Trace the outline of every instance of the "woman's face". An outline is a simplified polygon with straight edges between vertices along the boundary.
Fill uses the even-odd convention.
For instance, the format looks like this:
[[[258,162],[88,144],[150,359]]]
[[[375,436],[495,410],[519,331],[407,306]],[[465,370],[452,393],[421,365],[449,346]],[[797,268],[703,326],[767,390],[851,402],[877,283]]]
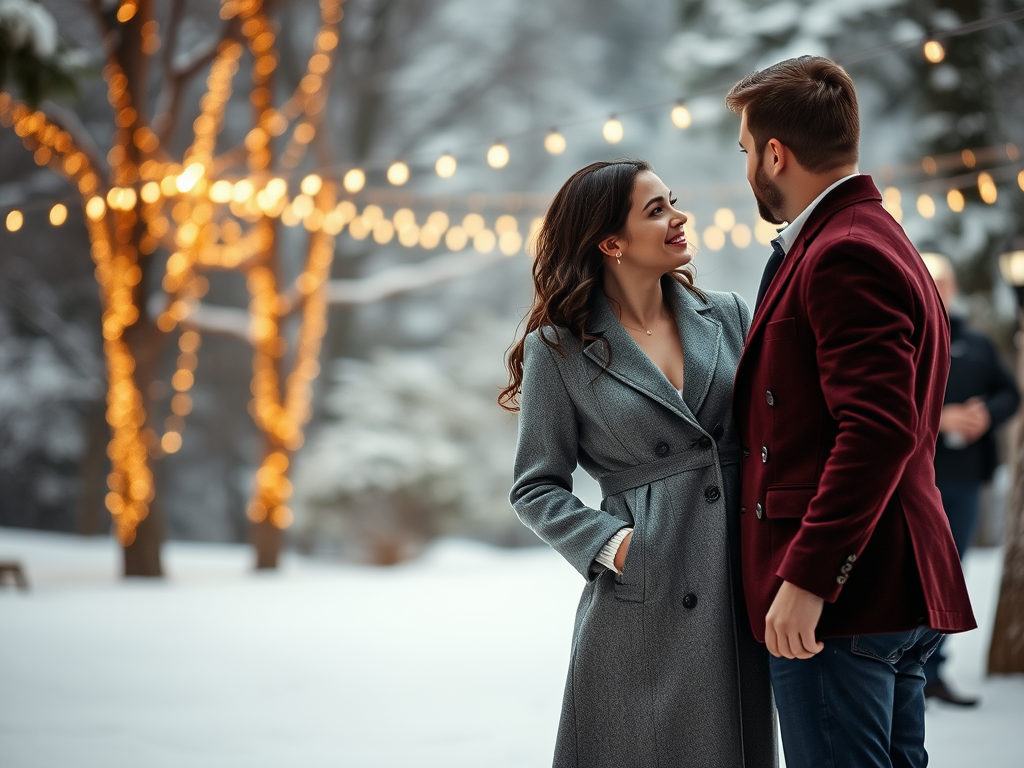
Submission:
[[[693,257],[693,251],[689,246],[683,230],[687,217],[675,208],[671,192],[657,175],[648,171],[641,171],[636,178],[633,193],[632,205],[624,232],[616,240],[616,246],[622,254],[621,265],[616,263],[613,267],[655,271],[660,275],[689,263]]]

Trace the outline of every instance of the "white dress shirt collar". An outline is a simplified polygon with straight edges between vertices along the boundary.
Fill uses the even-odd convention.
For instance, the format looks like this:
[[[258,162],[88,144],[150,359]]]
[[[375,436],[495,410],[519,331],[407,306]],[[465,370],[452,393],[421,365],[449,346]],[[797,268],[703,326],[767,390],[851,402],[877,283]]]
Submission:
[[[784,252],[788,252],[800,233],[804,225],[815,208],[826,195],[841,184],[861,174],[855,173],[842,178],[832,184],[823,191],[787,226],[783,229],[775,239],[781,246]]]

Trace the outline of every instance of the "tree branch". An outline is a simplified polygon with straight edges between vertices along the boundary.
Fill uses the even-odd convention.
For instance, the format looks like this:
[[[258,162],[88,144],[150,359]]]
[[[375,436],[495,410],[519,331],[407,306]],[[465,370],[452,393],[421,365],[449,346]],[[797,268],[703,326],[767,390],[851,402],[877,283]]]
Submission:
[[[505,257],[498,255],[483,255],[471,253],[449,253],[435,257],[417,265],[395,267],[360,279],[338,279],[329,281],[327,289],[329,306],[359,306],[397,297],[462,278],[492,267],[504,261]],[[204,333],[226,336],[251,343],[250,329],[251,317],[246,309],[205,304],[199,306],[184,323]],[[301,303],[292,301],[293,310]]]
[[[173,59],[164,76],[165,83],[157,103],[157,115],[153,122],[153,129],[165,146],[169,143],[181,105],[185,87],[195,75],[216,58],[219,47],[224,40],[236,38],[240,35],[237,22],[233,19],[225,23],[220,35],[211,37],[188,53]]]

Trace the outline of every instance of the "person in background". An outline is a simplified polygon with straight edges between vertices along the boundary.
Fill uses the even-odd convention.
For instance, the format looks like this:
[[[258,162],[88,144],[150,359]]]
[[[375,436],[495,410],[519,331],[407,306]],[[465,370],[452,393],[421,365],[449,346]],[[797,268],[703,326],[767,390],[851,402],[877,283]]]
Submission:
[[[935,458],[936,481],[957,549],[961,559],[972,540],[978,517],[981,486],[992,478],[998,460],[994,432],[1015,413],[1020,403],[1020,396],[1012,374],[1003,364],[991,340],[982,333],[968,327],[964,317],[953,310],[957,289],[955,273],[948,258],[935,252],[922,255],[949,315],[951,336],[950,351],[951,363],[941,416]],[[979,699],[955,694],[940,674],[944,660],[941,644],[924,666],[926,677],[925,696],[968,708],[977,704]]]

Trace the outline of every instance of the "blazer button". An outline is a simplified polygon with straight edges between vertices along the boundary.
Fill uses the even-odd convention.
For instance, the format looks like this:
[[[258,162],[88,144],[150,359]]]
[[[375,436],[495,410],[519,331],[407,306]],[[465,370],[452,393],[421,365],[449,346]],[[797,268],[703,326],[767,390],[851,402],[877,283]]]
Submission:
[[[762,463],[767,463],[769,456],[769,450],[766,446],[762,446],[761,453],[761,457]]]
[[[692,593],[689,593],[684,596],[683,600],[683,604],[685,608],[691,610],[697,606],[698,600],[696,595]]]
[[[764,510],[763,506],[759,501],[755,506],[755,510],[756,516],[759,520],[763,518]]]
[[[840,585],[844,585],[847,579],[848,578],[844,575],[840,575],[836,577],[836,582]]]
[[[721,498],[721,494],[720,489],[716,486],[707,486],[704,492],[705,498],[708,503],[713,503],[717,501]]]
[[[668,455],[671,450],[669,444],[662,442],[656,445],[655,452],[660,457],[664,457]]]
[[[712,440],[707,436],[703,436],[697,441],[700,448],[707,449],[712,446]]]
[[[775,403],[775,398],[774,394],[771,390],[767,390],[765,395],[767,404],[771,407],[774,407]]]

